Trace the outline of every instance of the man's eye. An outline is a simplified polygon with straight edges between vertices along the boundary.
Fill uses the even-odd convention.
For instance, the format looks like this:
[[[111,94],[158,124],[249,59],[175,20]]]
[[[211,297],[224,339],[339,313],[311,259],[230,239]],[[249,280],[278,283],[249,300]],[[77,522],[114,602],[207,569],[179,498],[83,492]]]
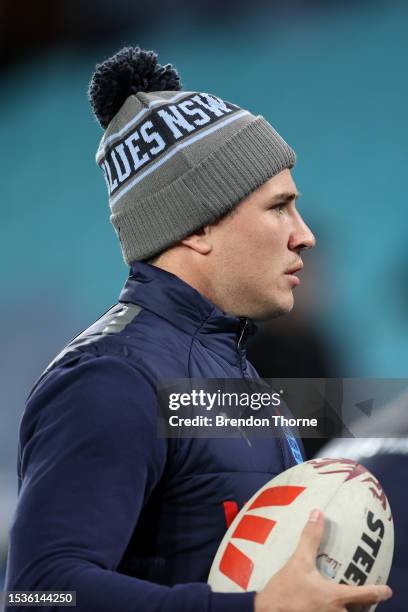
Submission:
[[[285,207],[285,205],[283,204],[280,204],[273,206],[271,210],[275,211],[278,215],[279,215],[283,214]]]

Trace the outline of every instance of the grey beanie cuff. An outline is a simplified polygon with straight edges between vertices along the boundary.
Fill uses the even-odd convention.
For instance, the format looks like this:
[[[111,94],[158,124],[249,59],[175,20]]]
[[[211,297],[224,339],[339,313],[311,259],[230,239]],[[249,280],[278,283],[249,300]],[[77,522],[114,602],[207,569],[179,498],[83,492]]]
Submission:
[[[124,260],[129,264],[134,261],[147,259],[157,254],[205,225],[213,223],[270,178],[287,168],[293,168],[296,159],[294,151],[289,146],[263,117],[258,117],[234,134],[198,164],[192,167],[167,186],[147,197],[137,200],[123,208],[112,213],[111,220],[120,238]]]

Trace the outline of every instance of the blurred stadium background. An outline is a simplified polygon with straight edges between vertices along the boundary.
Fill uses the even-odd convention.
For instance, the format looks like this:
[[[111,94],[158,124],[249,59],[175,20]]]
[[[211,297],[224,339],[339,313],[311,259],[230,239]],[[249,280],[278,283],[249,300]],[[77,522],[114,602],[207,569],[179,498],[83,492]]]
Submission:
[[[108,223],[107,189],[93,158],[102,133],[90,111],[85,92],[95,64],[128,43],[156,49],[162,62],[173,62],[180,71],[185,89],[213,92],[265,116],[297,151],[298,163],[293,174],[303,195],[298,205],[319,239],[314,253],[307,254],[303,285],[297,289],[298,306],[285,322],[276,321],[264,331],[264,343],[253,346],[251,356],[265,376],[405,377],[407,369],[408,276],[406,231],[408,214],[404,193],[408,135],[406,115],[408,87],[406,75],[408,4],[402,0],[306,1],[187,0],[67,0],[26,3],[1,0],[0,13],[2,88],[0,102],[2,195],[1,252],[2,274],[0,310],[2,323],[0,453],[0,588],[3,580],[7,533],[16,499],[16,464],[18,424],[30,386],[57,351],[115,301],[127,274],[113,229]]]

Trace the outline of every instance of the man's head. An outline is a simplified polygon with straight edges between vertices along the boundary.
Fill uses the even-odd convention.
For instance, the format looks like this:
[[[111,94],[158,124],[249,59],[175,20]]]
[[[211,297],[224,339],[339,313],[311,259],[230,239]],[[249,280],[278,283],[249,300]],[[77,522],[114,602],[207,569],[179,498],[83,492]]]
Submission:
[[[315,246],[314,236],[303,220],[296,208],[297,190],[290,172],[287,168],[267,181],[218,222],[203,228],[164,252],[154,264],[180,276],[224,311],[239,316],[246,316],[256,319],[270,318],[290,311],[293,306],[293,289],[300,281],[294,274],[302,268],[301,250]]]
[[[295,152],[263,117],[256,116],[234,104],[207,93],[180,91],[180,79],[172,66],[158,64],[156,54],[135,48],[125,48],[98,66],[92,79],[89,92],[94,113],[105,130],[96,157],[107,182],[112,222],[118,234],[126,263],[149,260],[162,253],[155,264],[176,274],[198,289],[222,309],[233,314],[262,318],[290,310],[293,302],[291,291],[297,280],[287,272],[300,265],[299,251],[313,245],[314,239],[295,210],[296,189],[289,171],[295,163]]]

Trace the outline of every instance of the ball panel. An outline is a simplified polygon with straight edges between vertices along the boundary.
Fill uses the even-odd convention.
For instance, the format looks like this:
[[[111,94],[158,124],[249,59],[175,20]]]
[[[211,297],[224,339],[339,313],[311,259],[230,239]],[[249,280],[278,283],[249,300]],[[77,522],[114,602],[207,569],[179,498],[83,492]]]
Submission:
[[[300,535],[312,509],[318,508],[324,512],[326,518],[324,535],[317,556],[317,567],[327,579],[350,584],[360,584],[385,583],[391,566],[394,536],[391,512],[385,495],[378,480],[362,466],[349,460],[326,458],[303,463],[284,472],[270,481],[251,498],[235,518],[221,543],[214,560],[208,581],[214,590],[225,592],[239,592],[262,589],[273,574],[283,567],[297,546]]]

